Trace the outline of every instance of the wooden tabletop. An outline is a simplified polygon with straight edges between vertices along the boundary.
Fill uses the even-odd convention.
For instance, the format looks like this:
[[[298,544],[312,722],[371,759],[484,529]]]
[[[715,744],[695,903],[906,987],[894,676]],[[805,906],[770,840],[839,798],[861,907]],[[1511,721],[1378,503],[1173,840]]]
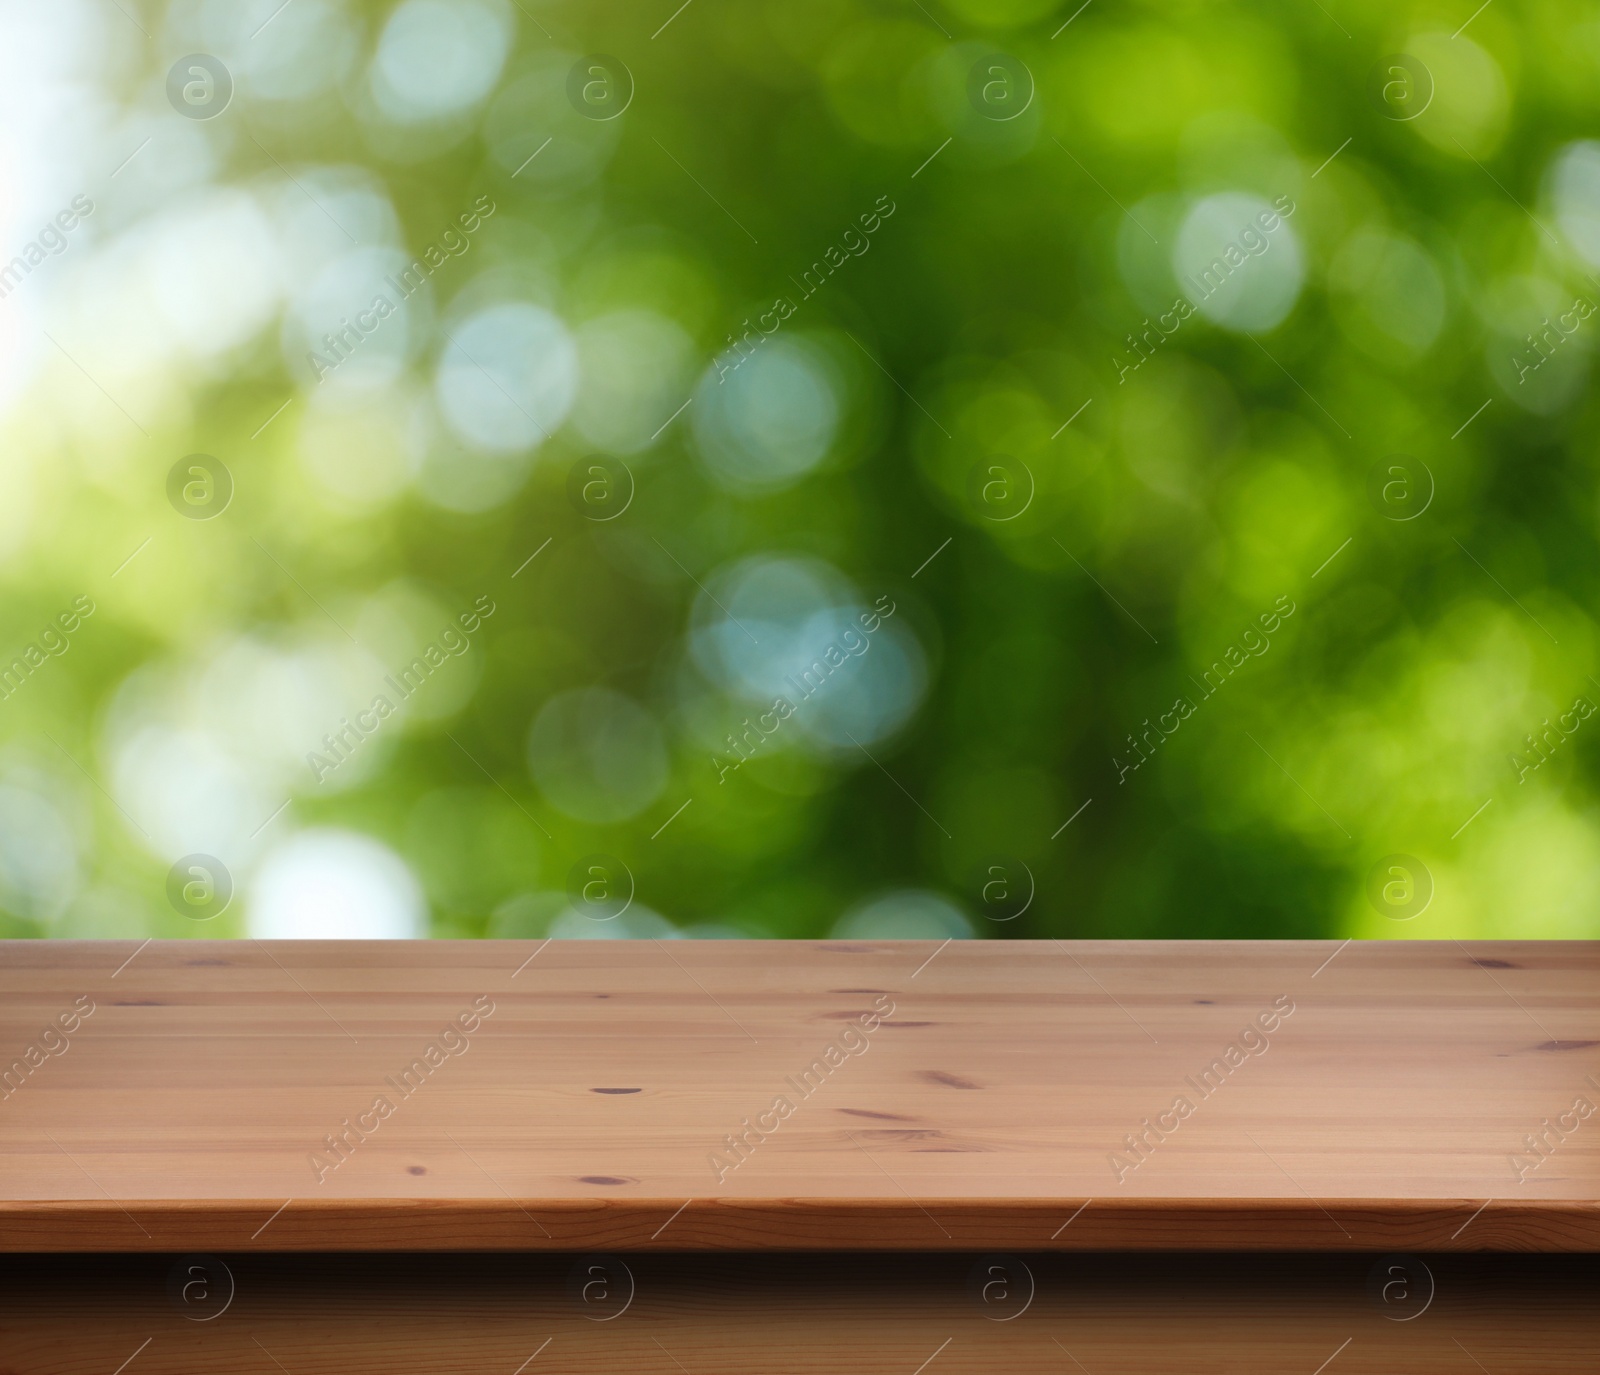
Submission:
[[[0,942],[0,1250],[368,1250],[1013,1249],[1600,1250],[1600,947],[1582,943],[688,942],[179,942]]]

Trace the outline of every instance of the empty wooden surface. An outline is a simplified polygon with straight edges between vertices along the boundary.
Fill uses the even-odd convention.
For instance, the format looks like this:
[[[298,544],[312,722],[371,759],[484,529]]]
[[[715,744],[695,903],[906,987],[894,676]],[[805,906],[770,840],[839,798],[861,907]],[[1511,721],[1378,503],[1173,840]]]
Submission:
[[[1600,952],[1583,943],[796,943],[593,942],[0,943],[0,1070],[14,1066],[0,1102],[0,1250],[754,1249],[1600,1249],[1600,1120],[1573,1115],[1575,1101],[1600,1102]],[[765,1114],[776,1126],[735,1153],[726,1139]],[[1176,1126],[1134,1152],[1125,1140],[1165,1114]],[[326,1139],[365,1114],[374,1127],[333,1153]],[[43,1030],[90,1003],[94,1009],[46,1046]],[[447,1046],[445,1026],[492,1005]],[[401,1079],[431,1043],[439,1063]]]
[[[1146,1375],[1155,1370],[1207,1375],[1574,1375],[1595,1370],[1600,1321],[1593,1299],[1600,1269],[1593,1257],[1270,1257],[1234,1253],[1208,1257],[907,1255],[542,1257],[515,1256],[315,1257],[64,1257],[0,1261],[0,1371],[12,1375],[293,1375],[430,1375],[457,1371],[506,1375],[741,1375],[766,1371],[829,1375]]]

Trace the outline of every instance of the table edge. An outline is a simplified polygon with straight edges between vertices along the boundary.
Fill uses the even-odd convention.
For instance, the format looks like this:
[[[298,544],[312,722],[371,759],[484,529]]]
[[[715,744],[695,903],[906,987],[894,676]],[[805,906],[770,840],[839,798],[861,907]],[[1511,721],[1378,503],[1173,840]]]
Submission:
[[[1192,1250],[1600,1252],[1600,1200],[1293,1198],[1237,1199],[1172,1198],[995,1200],[978,1198],[880,1199],[350,1199],[8,1201],[0,1204],[0,1252],[339,1251],[805,1251],[810,1250],[1013,1251]]]

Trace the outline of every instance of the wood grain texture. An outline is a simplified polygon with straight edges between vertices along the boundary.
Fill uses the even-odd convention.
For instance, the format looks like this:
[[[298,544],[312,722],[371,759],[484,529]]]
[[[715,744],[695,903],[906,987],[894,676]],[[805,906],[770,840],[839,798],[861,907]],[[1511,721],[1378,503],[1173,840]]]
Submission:
[[[1593,1301],[1600,1268],[1594,1257],[1427,1256],[1406,1258],[1273,1256],[1232,1253],[1202,1259],[1147,1255],[987,1257],[859,1254],[822,1257],[666,1255],[600,1258],[543,1256],[279,1257],[248,1255],[201,1261],[168,1257],[58,1257],[0,1261],[0,1372],[9,1375],[232,1375],[428,1375],[455,1370],[510,1375],[741,1375],[766,1371],[829,1375],[1146,1375],[1155,1370],[1197,1375],[1574,1375],[1595,1370],[1600,1318]]]
[[[1600,1121],[1572,1112],[1600,1095],[1600,948],[1580,943],[849,943],[643,942],[185,943],[0,943],[0,1118],[0,1250],[352,1250],[1033,1249],[1600,1250]]]

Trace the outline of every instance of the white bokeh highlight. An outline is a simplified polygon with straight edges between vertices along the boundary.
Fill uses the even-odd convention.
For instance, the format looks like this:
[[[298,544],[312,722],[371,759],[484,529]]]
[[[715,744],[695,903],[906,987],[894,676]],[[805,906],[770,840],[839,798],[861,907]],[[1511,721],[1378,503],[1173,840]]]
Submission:
[[[387,117],[403,124],[449,118],[483,100],[494,87],[506,59],[511,37],[511,18],[508,6],[488,0],[405,0],[390,15],[380,37],[370,72],[371,92],[376,103]]]
[[[1235,332],[1260,333],[1272,330],[1288,316],[1299,296],[1305,273],[1302,251],[1289,221],[1267,200],[1249,193],[1225,192],[1203,198],[1191,208],[1180,226],[1171,265],[1180,289],[1198,311],[1218,326]]]
[[[264,859],[248,890],[246,923],[249,936],[258,939],[411,939],[425,936],[427,910],[421,887],[400,856],[373,838],[348,831],[325,829],[304,831],[273,849]]]
[[[905,889],[888,893],[848,912],[835,923],[831,935],[836,939],[877,940],[928,940],[963,939],[972,937],[972,923],[958,906],[948,898],[931,890]]]
[[[464,440],[494,453],[517,453],[535,447],[561,426],[576,398],[579,360],[575,343],[560,318],[544,307],[517,302],[490,306],[451,328],[438,367],[435,388],[442,416],[451,429]]]
[[[842,418],[842,388],[831,361],[821,347],[803,337],[763,336],[747,356],[730,351],[716,360],[697,386],[691,417],[696,446],[709,475],[718,485],[737,493],[771,493],[791,486],[822,463],[832,449]]]

